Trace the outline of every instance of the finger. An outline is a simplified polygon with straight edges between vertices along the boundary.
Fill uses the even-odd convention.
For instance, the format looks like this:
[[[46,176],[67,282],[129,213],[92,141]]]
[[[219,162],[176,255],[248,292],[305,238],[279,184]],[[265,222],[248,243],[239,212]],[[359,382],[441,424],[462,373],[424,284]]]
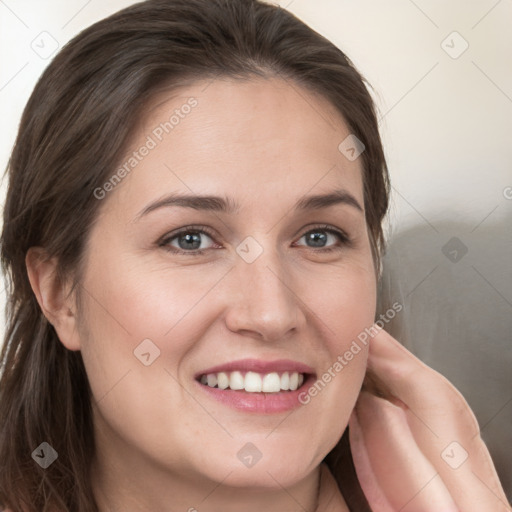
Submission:
[[[391,402],[403,404],[411,430],[420,448],[442,477],[456,502],[462,510],[485,510],[485,506],[492,510],[509,510],[508,503],[489,453],[481,437],[477,419],[462,395],[445,377],[423,363],[383,329],[372,340],[369,351],[368,368],[373,380],[390,395]]]
[[[378,479],[372,468],[362,429],[359,423],[356,410],[354,410],[351,415],[349,421],[349,441],[353,460],[359,482],[367,500],[372,510],[377,510],[380,512],[395,512],[392,506],[387,499],[384,490],[380,487]]]
[[[362,391],[349,422],[349,437],[352,449],[354,462],[359,480],[372,509],[385,512],[459,512],[457,506],[438,473],[419,448],[409,428],[404,411],[386,400]]]

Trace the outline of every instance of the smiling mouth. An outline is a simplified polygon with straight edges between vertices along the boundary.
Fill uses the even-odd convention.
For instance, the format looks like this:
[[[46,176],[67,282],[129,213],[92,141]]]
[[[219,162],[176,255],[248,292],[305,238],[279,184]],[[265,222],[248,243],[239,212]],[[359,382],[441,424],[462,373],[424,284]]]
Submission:
[[[233,371],[229,372],[222,372],[203,374],[197,378],[198,382],[208,387],[224,390],[243,391],[250,393],[277,393],[295,391],[303,385],[304,381],[308,379],[308,374],[304,373],[291,371],[280,372],[260,373],[249,371],[245,372],[239,371]]]

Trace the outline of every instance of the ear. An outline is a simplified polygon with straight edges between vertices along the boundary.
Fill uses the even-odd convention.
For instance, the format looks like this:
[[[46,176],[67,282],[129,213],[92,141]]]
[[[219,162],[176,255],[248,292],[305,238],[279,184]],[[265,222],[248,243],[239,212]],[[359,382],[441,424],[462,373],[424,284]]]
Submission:
[[[27,251],[25,262],[30,283],[42,311],[45,316],[55,329],[60,340],[65,347],[73,351],[80,350],[81,346],[77,328],[77,319],[73,297],[69,293],[70,286],[66,283],[62,283],[58,276],[56,258],[48,258],[46,251],[40,247],[32,247]]]

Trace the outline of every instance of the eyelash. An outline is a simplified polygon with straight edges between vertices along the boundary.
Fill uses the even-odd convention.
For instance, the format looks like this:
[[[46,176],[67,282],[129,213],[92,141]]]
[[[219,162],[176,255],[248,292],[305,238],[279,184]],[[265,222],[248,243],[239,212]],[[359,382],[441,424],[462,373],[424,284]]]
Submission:
[[[166,235],[158,242],[158,246],[174,254],[189,255],[201,255],[211,249],[199,249],[187,251],[167,245],[174,239],[185,233],[200,233],[208,235],[215,243],[214,234],[207,226],[185,226],[177,231]],[[329,253],[337,250],[341,250],[344,247],[353,247],[353,240],[344,232],[329,225],[318,225],[303,233],[300,238],[312,232],[319,231],[323,231],[335,235],[338,239],[341,245],[333,246],[325,248],[319,248],[309,247],[316,252]]]

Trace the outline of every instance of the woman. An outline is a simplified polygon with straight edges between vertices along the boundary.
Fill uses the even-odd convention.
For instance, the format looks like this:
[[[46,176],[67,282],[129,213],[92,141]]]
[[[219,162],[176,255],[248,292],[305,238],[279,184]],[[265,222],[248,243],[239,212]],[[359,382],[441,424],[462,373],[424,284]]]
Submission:
[[[283,9],[253,0],[150,0],[125,9],[83,31],[58,54],[39,81],[25,109],[11,160],[2,239],[2,263],[10,279],[8,328],[2,355],[0,459],[0,505],[12,511],[72,511],[213,510],[404,511],[508,510],[506,498],[472,412],[460,394],[448,381],[418,360],[382,329],[391,309],[376,320],[376,298],[384,241],[381,224],[388,208],[388,175],[373,105],[362,78],[342,52]]]

